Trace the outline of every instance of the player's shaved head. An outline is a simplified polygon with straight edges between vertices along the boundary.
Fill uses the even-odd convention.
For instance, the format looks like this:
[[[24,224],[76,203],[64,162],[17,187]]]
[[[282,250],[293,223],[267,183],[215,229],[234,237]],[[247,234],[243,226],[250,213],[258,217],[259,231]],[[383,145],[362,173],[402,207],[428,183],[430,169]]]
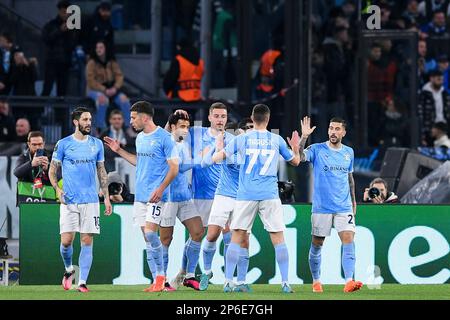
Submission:
[[[252,116],[253,122],[257,123],[258,124],[264,123],[269,121],[270,114],[270,110],[268,106],[264,104],[258,104],[254,106],[252,112]]]
[[[152,104],[150,102],[146,101],[138,101],[131,106],[130,111],[133,112],[142,113],[146,114],[152,118],[153,118],[154,114],[154,108]]]

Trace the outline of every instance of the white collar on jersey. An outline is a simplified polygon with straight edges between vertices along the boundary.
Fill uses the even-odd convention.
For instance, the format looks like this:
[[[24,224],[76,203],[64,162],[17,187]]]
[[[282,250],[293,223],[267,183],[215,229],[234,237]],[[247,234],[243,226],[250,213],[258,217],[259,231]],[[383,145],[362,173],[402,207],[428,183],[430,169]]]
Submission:
[[[341,151],[343,147],[342,143],[341,142],[341,147],[338,149],[334,148],[330,146],[330,141],[327,141],[326,144],[328,148],[334,151]]]

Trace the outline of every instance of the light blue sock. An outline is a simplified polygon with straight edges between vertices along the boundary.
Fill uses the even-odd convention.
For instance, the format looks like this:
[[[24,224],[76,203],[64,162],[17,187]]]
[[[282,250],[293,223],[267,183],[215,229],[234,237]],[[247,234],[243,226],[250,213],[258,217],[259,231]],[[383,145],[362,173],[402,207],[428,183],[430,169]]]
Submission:
[[[229,245],[231,241],[231,236],[232,236],[231,232],[228,232],[223,234],[224,250],[223,254],[224,258],[224,262],[226,263],[226,255]]]
[[[66,269],[67,269],[72,266],[72,260],[73,250],[73,246],[71,245],[67,247],[64,247],[61,243],[60,245],[60,252]]]
[[[184,251],[183,249],[182,264],[181,269],[185,271],[186,271],[187,267],[187,260],[188,262],[187,255],[187,249],[191,240],[190,236],[186,242],[185,241]]]
[[[169,247],[163,245],[162,247],[163,253],[163,258],[164,270],[164,274],[167,275],[167,271],[168,267],[169,257],[168,253]]]
[[[283,283],[284,282],[288,282],[288,277],[289,257],[287,247],[285,243],[282,243],[275,246],[275,252],[276,258],[280,271]]]
[[[152,257],[151,244],[148,242],[146,242],[146,247],[147,263],[152,276],[153,281],[155,280],[156,276],[156,265]]]
[[[209,272],[211,271],[213,258],[216,251],[216,242],[211,242],[205,239],[204,244],[202,250],[203,253],[204,269],[205,272]]]
[[[187,274],[195,274],[195,271],[198,263],[200,251],[201,249],[201,242],[196,242],[198,241],[191,240],[188,246],[186,251],[187,261],[187,268],[186,270]]]
[[[226,256],[225,275],[227,281],[232,281],[233,279],[234,274],[239,258],[241,250],[241,248],[239,244],[231,242],[228,248]]]
[[[82,245],[79,257],[79,263],[80,273],[79,282],[85,284],[87,281],[92,263],[93,259],[93,250],[92,245]]]
[[[353,241],[352,243],[344,244],[342,246],[342,268],[343,268],[346,281],[347,281],[354,278],[353,277],[355,269],[355,249]]]
[[[242,248],[241,246],[241,250],[238,263],[237,264],[237,281],[245,283],[249,264],[249,253],[247,248]]]
[[[156,274],[159,275],[164,275],[164,271],[163,254],[162,245],[159,238],[158,234],[155,232],[150,231],[150,232],[145,233],[145,236],[148,242],[150,243],[151,247],[151,255],[153,259],[156,266]]]
[[[309,264],[311,273],[314,281],[318,281],[320,280],[321,266],[321,246],[315,246],[315,245],[311,243],[309,254]]]

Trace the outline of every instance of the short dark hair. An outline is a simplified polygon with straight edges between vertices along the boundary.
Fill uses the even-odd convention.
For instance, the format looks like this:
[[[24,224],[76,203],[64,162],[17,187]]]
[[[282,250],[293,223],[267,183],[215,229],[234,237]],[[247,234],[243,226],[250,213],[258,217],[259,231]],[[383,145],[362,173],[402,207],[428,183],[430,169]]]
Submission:
[[[152,104],[150,102],[146,101],[138,101],[131,106],[130,110],[131,112],[144,113],[148,115],[153,118],[154,114],[154,108]]]
[[[241,119],[241,120],[238,124],[238,128],[241,129],[246,129],[247,123],[253,123],[252,119],[249,117],[248,117]]]
[[[110,11],[112,7],[110,2],[108,1],[102,1],[99,6],[99,9]]]
[[[441,9],[436,9],[438,10],[433,11],[432,16],[434,18],[436,14],[440,14],[440,13],[444,14],[445,17],[446,13],[445,11]]]
[[[63,9],[64,7],[64,9],[68,8],[71,4],[70,1],[66,0],[60,0],[57,4],[57,8],[59,9]]]
[[[330,124],[331,122],[340,123],[341,123],[344,128],[345,129],[347,125],[346,121],[343,119],[339,117],[334,117],[330,120]]]
[[[110,113],[108,118],[110,119],[111,117],[115,115],[119,115],[123,117],[123,112],[121,110],[117,109],[113,109]]]
[[[252,111],[253,121],[256,123],[261,123],[267,121],[270,115],[270,110],[268,106],[264,104],[258,104],[254,106]]]
[[[82,114],[83,113],[87,112],[91,114],[91,112],[88,108],[84,107],[78,107],[71,113],[71,117],[72,121],[75,120],[79,120]]]
[[[376,178],[371,181],[369,186],[371,187],[375,184],[380,183],[384,184],[384,185],[386,189],[387,190],[388,190],[388,186],[387,182],[383,179],[379,177]]]
[[[28,134],[27,141],[29,142],[31,138],[40,137],[45,141],[45,139],[43,133],[40,131],[30,131]]]
[[[443,132],[447,133],[448,127],[446,123],[442,122],[436,122],[438,123],[434,123],[432,127],[442,131]]]
[[[436,77],[443,76],[443,72],[438,69],[434,69],[429,72],[429,75],[430,79],[432,77]]]
[[[8,42],[13,43],[14,41],[12,34],[6,31],[2,31],[4,32],[1,32],[0,36],[4,37]]]
[[[225,130],[234,130],[238,129],[238,123],[234,122],[227,122],[225,126]]]
[[[215,109],[222,109],[227,110],[227,106],[224,103],[220,102],[216,102],[212,104],[211,105],[209,109],[209,113],[210,112]]]
[[[179,112],[175,113],[174,113],[169,116],[168,121],[169,125],[176,125],[180,119],[181,120],[190,121],[189,116],[183,113]]]

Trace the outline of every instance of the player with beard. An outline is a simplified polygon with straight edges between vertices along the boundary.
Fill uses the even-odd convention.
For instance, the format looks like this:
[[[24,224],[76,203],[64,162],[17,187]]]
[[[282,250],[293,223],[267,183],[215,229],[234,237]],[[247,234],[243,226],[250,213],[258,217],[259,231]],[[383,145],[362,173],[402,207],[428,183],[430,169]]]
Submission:
[[[75,127],[75,133],[58,141],[55,147],[49,172],[50,181],[56,192],[60,201],[60,230],[61,240],[60,251],[65,267],[65,271],[62,282],[63,288],[68,291],[72,286],[74,271],[72,263],[73,243],[76,231],[80,233],[81,247],[79,258],[80,274],[78,288],[78,292],[90,292],[86,285],[93,258],[93,236],[100,233],[99,212],[99,201],[95,177],[96,173],[104,195],[105,215],[110,215],[112,211],[108,190],[107,175],[104,165],[104,149],[101,140],[90,136],[92,116],[88,108],[78,107],[72,113],[72,121]],[[62,170],[63,184],[62,190],[58,185],[57,173],[60,166]]]
[[[312,241],[309,253],[309,263],[313,281],[313,292],[322,293],[323,289],[320,281],[321,251],[325,237],[330,236],[332,226],[336,229],[342,242],[342,265],[346,283],[343,292],[351,292],[359,290],[363,284],[359,281],[354,281],[355,263],[355,248],[354,244],[356,207],[354,178],[352,174],[353,170],[354,154],[353,149],[341,143],[346,134],[346,122],[340,118],[331,118],[328,130],[329,141],[322,143],[313,144],[304,150],[305,143],[315,128],[310,126],[310,118],[305,116],[301,123],[300,155],[302,161],[309,161],[313,165],[314,181],[312,208]]]

